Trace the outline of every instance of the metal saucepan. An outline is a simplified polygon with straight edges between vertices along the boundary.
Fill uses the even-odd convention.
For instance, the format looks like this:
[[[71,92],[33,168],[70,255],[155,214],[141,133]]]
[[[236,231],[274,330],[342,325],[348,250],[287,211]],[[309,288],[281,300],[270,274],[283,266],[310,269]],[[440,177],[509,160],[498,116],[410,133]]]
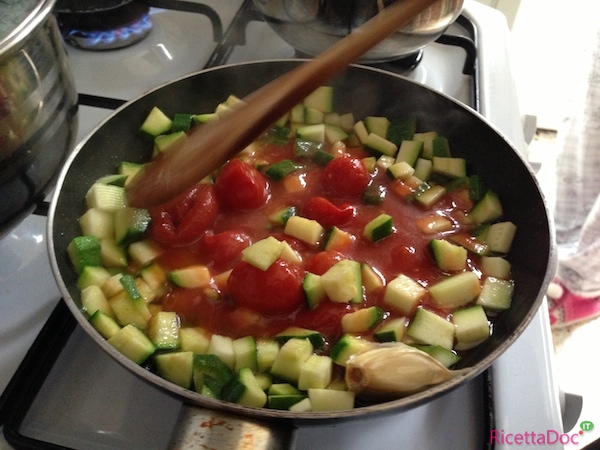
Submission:
[[[77,124],[77,94],[56,20],[52,14],[53,0],[40,0],[14,3],[3,7],[0,31],[0,238],[12,229],[42,201],[50,190],[67,156],[75,143]],[[12,19],[17,22],[6,22]],[[1,29],[10,26],[8,30]]]
[[[459,368],[472,368],[467,374],[405,398],[344,411],[296,415],[291,412],[249,408],[208,398],[170,383],[130,361],[113,348],[91,327],[83,313],[75,274],[70,264],[66,249],[72,238],[80,234],[78,219],[85,209],[84,195],[93,181],[104,175],[115,172],[120,161],[144,162],[150,158],[150,150],[136,132],[151,108],[157,106],[170,115],[180,112],[210,111],[231,94],[241,97],[298,65],[298,60],[260,62],[227,66],[208,70],[179,79],[156,89],[123,106],[102,123],[78,146],[61,174],[55,196],[51,205],[48,224],[49,250],[53,270],[65,300],[81,326],[104,350],[139,377],[195,405],[256,419],[278,419],[299,423],[358,418],[369,414],[391,412],[410,408],[431,400],[475,377],[487,368],[510,346],[526,327],[537,310],[553,273],[555,254],[552,227],[544,200],[531,170],[509,142],[476,113],[450,98],[400,76],[360,66],[352,66],[330,81],[338,94],[335,100],[339,111],[352,111],[357,119],[368,115],[415,116],[421,130],[435,130],[448,137],[457,155],[466,158],[473,173],[479,174],[503,201],[506,219],[514,222],[519,230],[510,256],[516,285],[512,308],[499,316],[495,322],[493,336],[462,359]]]

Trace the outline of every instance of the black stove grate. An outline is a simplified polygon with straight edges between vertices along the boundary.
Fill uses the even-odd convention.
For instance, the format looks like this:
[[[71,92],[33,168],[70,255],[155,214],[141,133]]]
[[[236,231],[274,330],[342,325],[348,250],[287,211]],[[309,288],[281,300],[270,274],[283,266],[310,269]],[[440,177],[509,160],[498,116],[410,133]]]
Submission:
[[[6,440],[17,449],[56,449],[69,450],[68,448],[48,442],[43,442],[24,435],[20,432],[24,420],[40,389],[77,325],[76,320],[63,300],[60,300],[0,398],[0,421]],[[181,11],[205,15],[212,21],[214,41],[218,44],[204,68],[210,68],[226,64],[235,47],[246,45],[246,27],[252,21],[262,21],[260,14],[255,8],[251,0],[245,0],[228,29],[224,30],[218,14],[211,7],[198,3],[179,0],[136,0],[140,3],[151,7]],[[443,35],[436,41],[441,44],[455,46],[465,49],[466,57],[462,73],[471,76],[473,108],[480,111],[480,101],[477,47],[477,30],[472,21],[461,15],[456,21],[467,31],[467,36]],[[492,368],[482,374],[482,396],[485,415],[482,419],[481,427],[484,440],[481,444],[481,448],[494,449],[494,443],[488,441],[489,431],[495,428]],[[79,94],[79,104],[112,110],[117,109],[128,100]],[[48,201],[42,201],[35,210],[34,214],[48,216],[49,206]],[[381,69],[388,69],[397,73],[399,69],[392,62],[378,65]]]

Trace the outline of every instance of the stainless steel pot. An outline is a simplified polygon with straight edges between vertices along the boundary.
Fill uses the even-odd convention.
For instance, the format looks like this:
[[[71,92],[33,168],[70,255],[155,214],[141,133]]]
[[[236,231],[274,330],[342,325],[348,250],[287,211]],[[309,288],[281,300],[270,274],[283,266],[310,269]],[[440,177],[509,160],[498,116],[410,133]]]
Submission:
[[[254,4],[274,31],[289,44],[304,55],[316,56],[378,13],[391,0],[254,0]],[[427,44],[438,38],[456,19],[462,11],[464,0],[440,0],[415,18],[407,25],[393,34],[373,49],[361,57],[362,62],[379,62],[396,59],[415,53]]]
[[[83,329],[113,358],[142,379],[179,396],[190,404],[250,418],[284,421],[291,423],[312,423],[360,418],[369,415],[405,410],[431,400],[475,377],[491,365],[520,335],[537,311],[554,271],[555,251],[552,229],[546,205],[532,172],[512,145],[480,116],[449,97],[402,77],[378,70],[359,66],[352,66],[330,81],[339,95],[334,99],[340,111],[352,111],[357,119],[370,115],[384,115],[390,117],[415,117],[421,130],[436,130],[452,142],[456,155],[466,158],[472,171],[480,175],[502,200],[506,219],[514,222],[519,229],[510,257],[515,284],[512,308],[495,319],[493,336],[463,357],[459,367],[470,368],[467,374],[413,395],[397,400],[363,406],[347,411],[295,414],[291,412],[250,408],[209,398],[174,385],[126,358],[102,338],[88,322],[82,310],[76,274],[71,267],[66,250],[71,239],[80,234],[78,218],[85,210],[85,195],[93,180],[116,171],[120,161],[142,162],[149,160],[153,149],[136,132],[151,108],[157,106],[170,115],[183,111],[194,112],[210,111],[225,98],[232,94],[242,97],[297,66],[301,61],[287,60],[234,65],[208,70],[185,77],[156,89],[122,107],[103,122],[75,150],[61,174],[57,190],[51,205],[48,224],[48,241],[52,268],[65,301]]]
[[[4,235],[34,209],[37,203],[44,199],[52,187],[58,173],[75,141],[77,124],[77,96],[57,22],[52,14],[53,0],[33,2],[20,21],[14,25],[6,35],[0,35],[0,238]]]

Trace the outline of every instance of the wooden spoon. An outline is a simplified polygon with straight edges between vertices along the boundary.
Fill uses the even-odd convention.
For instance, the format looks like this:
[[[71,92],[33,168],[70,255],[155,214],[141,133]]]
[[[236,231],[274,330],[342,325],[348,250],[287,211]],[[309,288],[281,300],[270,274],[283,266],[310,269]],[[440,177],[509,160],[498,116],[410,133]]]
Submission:
[[[133,178],[127,189],[128,204],[137,207],[147,207],[165,202],[184,191],[215,170],[231,157],[247,146],[288,111],[313,91],[392,33],[403,26],[438,0],[399,0],[384,9],[362,26],[314,58],[283,75],[244,98],[244,104],[222,119],[208,123],[194,130],[181,148],[149,163]]]

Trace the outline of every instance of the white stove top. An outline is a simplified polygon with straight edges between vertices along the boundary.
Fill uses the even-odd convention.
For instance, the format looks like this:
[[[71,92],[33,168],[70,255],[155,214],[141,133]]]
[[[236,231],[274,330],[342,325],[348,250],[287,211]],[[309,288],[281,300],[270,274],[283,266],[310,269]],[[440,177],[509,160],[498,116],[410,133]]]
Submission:
[[[80,330],[76,329],[32,407],[21,431],[29,436],[52,439],[74,448],[167,448],[167,434],[175,425],[182,403],[136,379],[102,354]],[[116,51],[94,53],[69,47],[69,56],[79,93],[129,100],[160,84],[202,68],[215,48],[210,21],[185,12],[153,10],[154,29],[141,45]],[[481,422],[485,420],[486,406],[481,402],[482,377],[440,398],[405,413],[336,425],[302,428],[298,431],[295,448],[335,448],[354,449],[388,447],[394,442],[393,448],[479,448],[491,438],[481,435]],[[0,306],[5,313],[0,316],[0,391],[4,390],[42,326],[60,299],[47,259],[45,230],[46,220],[39,216],[31,216],[0,242]],[[551,339],[545,303],[522,336],[493,366],[495,427],[507,433],[562,431],[558,393],[553,377]],[[473,21],[478,29],[480,47],[487,49],[479,59],[481,112],[525,154],[526,149],[516,95],[511,79],[507,45],[508,29],[501,13],[467,0],[464,15]],[[421,64],[409,76],[469,105],[473,104],[469,77],[460,73],[465,56],[463,50],[435,43],[427,47]],[[270,44],[247,48],[235,47],[227,60],[231,63],[256,60],[294,57],[293,50],[279,39],[263,22],[250,22],[247,28],[248,40]],[[88,134],[111,110],[81,106],[79,140]],[[218,12],[226,29],[242,0],[202,1]],[[81,383],[92,368],[97,379],[95,386],[86,386],[85,397],[73,398],[71,385]],[[133,397],[149,399],[134,406],[116,400]],[[99,420],[99,414],[110,409],[113,420]],[[442,75],[446,70],[459,74],[451,79]],[[511,447],[496,441],[494,449]],[[157,404],[164,413],[158,415],[147,412],[157,410]],[[115,376],[120,380],[115,396]],[[87,362],[83,367],[78,357]]]

